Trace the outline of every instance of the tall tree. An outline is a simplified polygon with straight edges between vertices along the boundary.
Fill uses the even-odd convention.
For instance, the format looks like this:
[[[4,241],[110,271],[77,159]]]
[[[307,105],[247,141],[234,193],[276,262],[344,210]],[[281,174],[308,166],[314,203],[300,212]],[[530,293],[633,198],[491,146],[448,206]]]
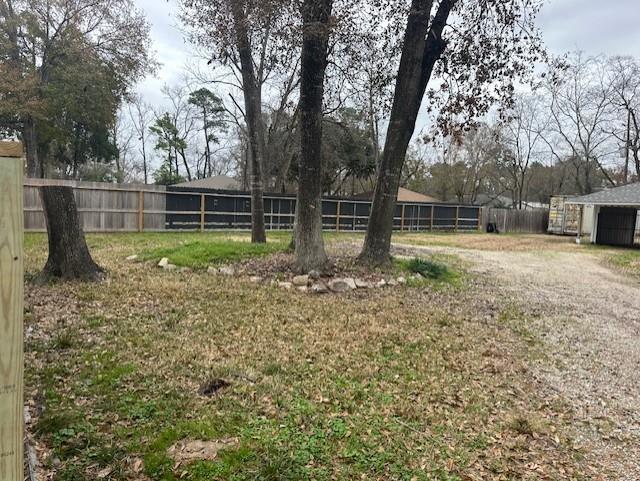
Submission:
[[[138,137],[138,143],[140,150],[140,154],[142,162],[144,183],[149,184],[149,178],[150,168],[147,156],[147,138],[150,125],[152,123],[153,113],[152,108],[139,94],[132,97],[128,107],[132,125]]]
[[[552,154],[558,161],[569,160],[572,165],[572,173],[577,190],[582,194],[587,194],[602,186],[601,181],[603,176],[609,186],[615,185],[615,180],[607,168],[607,160],[618,154],[618,146],[613,146],[614,136],[609,127],[614,123],[616,116],[613,86],[607,79],[606,63],[603,58],[586,56],[580,52],[574,52],[565,59],[557,59],[552,62],[543,87],[548,98],[551,121],[548,131],[543,137],[550,149]]]
[[[203,177],[208,177],[213,175],[213,163],[211,145],[219,143],[219,139],[216,134],[216,130],[225,128],[224,117],[224,110],[221,99],[207,88],[201,88],[189,94],[189,103],[193,105],[198,109],[201,116],[201,121],[205,144],[205,160],[203,170]]]
[[[42,176],[54,159],[71,159],[72,167],[81,160],[80,153],[86,158],[109,139],[102,127],[110,119],[114,123],[117,108],[112,108],[101,127],[79,121],[78,104],[91,113],[93,99],[123,98],[130,84],[150,69],[148,26],[143,16],[136,11],[131,0],[0,0],[0,57],[10,59],[6,72],[15,85],[22,84],[30,87],[28,91],[18,90],[26,102],[9,112],[14,123],[10,126],[18,131],[26,147],[29,176]],[[73,194],[52,188],[43,188],[41,195],[47,222],[50,250],[44,277],[56,277],[61,273],[72,273],[68,277],[90,279],[99,277],[96,267],[89,256],[78,256],[76,264],[68,249],[85,250],[86,245],[78,219]],[[87,81],[93,74],[107,81],[96,84]],[[15,98],[15,92],[0,92],[0,97]],[[61,134],[72,133],[64,142],[60,142]],[[55,255],[62,251],[69,255]]]
[[[238,108],[244,121],[247,139],[249,167],[252,202],[252,242],[266,243],[263,200],[265,155],[265,129],[262,106],[263,102],[263,88],[268,78],[278,72],[283,57],[290,58],[286,53],[291,50],[289,41],[291,37],[288,33],[291,29],[290,2],[282,0],[265,0],[260,2],[251,0],[181,0],[183,22],[189,30],[191,39],[195,44],[206,49],[213,67],[220,67],[226,73],[216,81],[228,87],[238,87],[242,92],[244,101],[242,109],[230,91],[232,101]]]
[[[412,0],[407,19],[392,108],[382,157],[379,167],[371,214],[360,261],[369,264],[388,264],[395,207],[402,169],[408,146],[414,133],[417,116],[428,85],[437,62],[442,58],[438,72],[443,79],[439,91],[447,95],[447,102],[440,110],[439,122],[446,134],[450,129],[450,119],[463,113],[470,117],[486,112],[496,96],[506,96],[513,92],[511,81],[518,75],[530,69],[531,61],[538,57],[538,39],[533,21],[540,2],[522,2],[518,0]],[[437,93],[433,91],[430,96],[433,104]]]
[[[296,213],[295,252],[297,268],[304,272],[325,267],[328,260],[324,247],[322,232],[322,137],[324,82],[327,64],[328,44],[331,28],[330,22],[333,0],[304,0],[301,9],[303,24],[303,37],[301,61],[300,108],[301,152],[299,164],[299,174]]]
[[[514,208],[523,209],[527,196],[530,178],[529,169],[534,161],[540,161],[543,154],[547,154],[542,149],[544,142],[543,138],[550,123],[549,113],[544,111],[542,99],[537,95],[531,94],[527,95],[523,94],[514,102],[513,107],[507,112],[501,139],[507,150],[501,155],[495,156],[498,163],[498,180],[511,194],[514,204]]]

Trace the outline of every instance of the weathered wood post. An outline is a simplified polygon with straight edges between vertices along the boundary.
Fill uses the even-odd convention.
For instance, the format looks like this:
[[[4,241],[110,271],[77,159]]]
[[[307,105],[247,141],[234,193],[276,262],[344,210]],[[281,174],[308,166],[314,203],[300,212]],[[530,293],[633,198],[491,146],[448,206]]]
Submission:
[[[23,306],[23,173],[24,165],[22,144],[16,142],[0,142],[0,480],[5,481],[23,481]]]
[[[205,230],[205,211],[206,201],[205,194],[201,194],[200,203],[200,232],[204,232]]]

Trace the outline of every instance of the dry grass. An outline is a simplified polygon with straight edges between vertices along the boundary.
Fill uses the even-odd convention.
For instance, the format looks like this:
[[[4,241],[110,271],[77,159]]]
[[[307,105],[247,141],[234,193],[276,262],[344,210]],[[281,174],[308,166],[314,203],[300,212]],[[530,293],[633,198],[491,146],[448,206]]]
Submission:
[[[457,234],[453,233],[404,233],[394,235],[394,242],[417,245],[454,247],[458,248],[499,251],[521,251],[542,250],[565,251],[575,251],[581,248],[576,244],[574,237],[531,234],[496,234],[474,233]]]
[[[564,405],[544,402],[526,361],[538,348],[521,312],[502,300],[482,295],[482,287],[470,276],[463,288],[438,289],[405,287],[332,296],[315,296],[252,285],[242,279],[224,279],[202,273],[163,272],[144,263],[125,263],[123,258],[146,249],[175,246],[183,240],[178,233],[159,236],[88,236],[95,258],[109,270],[109,280],[99,285],[70,284],[27,288],[27,302],[26,389],[38,421],[31,428],[48,457],[43,466],[59,480],[128,479],[177,480],[480,480],[589,479],[588,471],[565,428],[572,420]],[[237,438],[239,444],[219,452],[216,460],[176,465],[166,450],[178,441],[214,441]],[[44,237],[27,236],[28,269],[33,271],[44,262]],[[210,397],[198,394],[203,384],[219,378],[231,384]],[[467,238],[446,236],[446,242],[470,242]]]

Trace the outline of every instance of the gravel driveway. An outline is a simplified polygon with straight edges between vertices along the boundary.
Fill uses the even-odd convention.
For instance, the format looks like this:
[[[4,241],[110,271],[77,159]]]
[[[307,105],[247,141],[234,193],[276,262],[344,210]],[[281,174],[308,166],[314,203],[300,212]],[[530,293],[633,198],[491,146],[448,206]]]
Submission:
[[[551,250],[523,252],[472,250],[444,247],[425,248],[406,245],[394,244],[396,250],[455,254],[470,262],[472,271],[492,279],[488,286],[498,296],[515,302],[535,319],[532,328],[542,340],[545,355],[533,361],[532,368],[547,399],[568,402],[575,422],[577,444],[586,447],[585,452],[593,453],[590,463],[603,468],[599,473],[594,473],[594,479],[640,480],[640,283],[611,271],[594,252],[566,252]],[[601,474],[607,470],[611,477]]]

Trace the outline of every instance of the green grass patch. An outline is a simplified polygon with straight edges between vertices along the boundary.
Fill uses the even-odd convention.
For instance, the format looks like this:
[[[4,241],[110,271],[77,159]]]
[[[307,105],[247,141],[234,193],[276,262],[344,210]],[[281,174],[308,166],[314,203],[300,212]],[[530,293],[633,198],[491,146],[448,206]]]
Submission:
[[[165,257],[169,259],[171,263],[181,267],[188,267],[196,269],[202,269],[208,266],[237,262],[245,259],[284,251],[288,247],[284,241],[277,241],[264,244],[255,244],[239,241],[222,240],[220,241],[197,241],[185,243],[174,247],[161,247],[148,250],[140,254],[141,260],[148,260],[156,262]]]
[[[423,281],[448,284],[453,285],[459,285],[461,280],[461,275],[459,271],[448,264],[444,259],[434,258],[427,259],[425,258],[416,257],[409,259],[395,259],[396,266],[402,271],[413,274],[418,274],[423,278],[418,281]],[[412,278],[411,282],[416,282]]]

